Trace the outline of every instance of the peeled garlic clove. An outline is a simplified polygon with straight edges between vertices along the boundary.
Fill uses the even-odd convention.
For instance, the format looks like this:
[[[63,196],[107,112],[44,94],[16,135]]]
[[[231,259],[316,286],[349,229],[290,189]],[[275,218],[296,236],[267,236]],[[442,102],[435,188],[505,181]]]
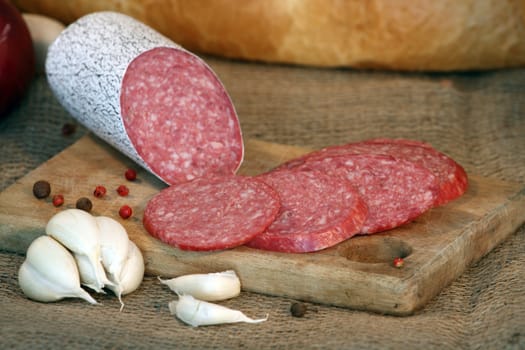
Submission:
[[[102,264],[108,275],[109,280],[116,284],[120,284],[120,275],[128,258],[129,240],[126,230],[119,222],[109,217],[101,216],[95,217],[99,230],[99,234],[101,254]]]
[[[221,272],[204,274],[191,274],[181,276],[167,280],[163,280],[159,277],[160,282],[168,286],[173,291],[179,295],[191,295],[198,299],[208,301],[216,301],[223,300],[235,297],[239,295],[241,290],[241,285],[239,279],[234,270],[229,270]]]
[[[252,319],[248,317],[239,310],[235,310],[219,305],[196,299],[190,295],[180,295],[179,300],[173,301],[168,304],[170,313],[173,314],[182,321],[194,327],[200,326],[242,322],[251,323],[259,323],[267,320],[268,316],[261,319]]]
[[[120,283],[107,287],[117,295],[122,305],[123,305],[121,297],[134,291],[139,287],[143,280],[145,269],[143,256],[140,250],[133,241],[129,240],[128,243],[128,256],[120,275]]]
[[[85,286],[90,288],[99,293],[105,294],[104,287],[108,287],[115,284],[106,277],[101,261],[94,267],[89,260],[86,255],[74,254],[74,258],[76,262],[79,271],[80,279],[81,284]],[[97,278],[97,274],[102,277],[101,285],[98,284]],[[94,270],[96,269],[102,270],[102,272]]]
[[[91,214],[79,209],[68,209],[55,214],[49,221],[46,226],[46,234],[52,237],[76,254],[81,255],[85,255],[92,266],[95,275],[96,285],[103,289],[104,283],[107,279],[103,270],[99,269],[98,266],[100,259],[100,243],[99,232],[97,222]]]
[[[48,302],[57,301],[64,298],[81,298],[93,304],[97,303],[87,292],[80,287],[79,273],[73,257],[62,245],[49,236],[41,236],[34,240],[29,247],[26,255],[26,259],[19,269],[18,278],[19,284],[25,295],[32,299],[37,301]]]

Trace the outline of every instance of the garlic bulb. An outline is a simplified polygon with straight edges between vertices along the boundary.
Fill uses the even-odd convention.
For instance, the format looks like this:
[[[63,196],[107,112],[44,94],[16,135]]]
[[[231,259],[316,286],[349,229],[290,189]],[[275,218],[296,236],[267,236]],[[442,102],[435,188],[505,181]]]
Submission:
[[[167,280],[163,280],[159,277],[160,282],[168,286],[173,291],[179,295],[191,295],[198,299],[208,301],[216,301],[223,300],[235,297],[239,295],[241,290],[241,285],[239,279],[234,270],[226,270],[228,271],[214,273],[202,274],[191,274],[181,276]]]
[[[32,299],[44,301],[54,301],[66,297],[80,297],[92,303],[97,303],[80,285],[84,285],[100,293],[105,293],[103,288],[107,287],[117,295],[121,304],[121,310],[124,305],[122,301],[122,296],[136,290],[143,280],[145,269],[143,256],[137,246],[130,240],[124,227],[117,221],[111,218],[102,216],[96,217],[82,210],[76,209],[66,209],[54,215],[47,224],[45,230],[47,235],[35,242],[35,246],[52,246],[48,249],[29,247],[28,252],[28,257],[19,270],[19,282],[24,292]],[[51,253],[46,255],[43,251],[47,250]]]
[[[81,298],[92,304],[97,303],[85,290],[81,289],[78,270],[73,257],[62,245],[49,236],[40,236],[32,242],[28,249],[24,263],[20,267],[18,275],[18,282],[24,294],[31,299],[38,301],[47,302],[57,301],[64,298]]]
[[[181,295],[178,300],[170,302],[168,305],[171,314],[173,314],[182,321],[194,327],[200,326],[242,322],[251,323],[259,323],[267,320],[268,316],[260,319],[252,319],[248,317],[239,310],[235,310],[216,304],[196,299],[190,295]]]
[[[122,302],[121,296],[128,294],[136,290],[140,285],[143,279],[145,270],[144,260],[140,250],[133,241],[129,240],[128,243],[128,256],[123,268],[119,276],[119,284],[109,285],[108,288],[114,292],[118,297],[121,303],[121,311],[124,304]]]
[[[103,269],[100,269],[99,264],[101,258],[100,253],[100,243],[99,232],[97,222],[91,214],[79,209],[67,209],[56,214],[50,219],[46,226],[46,233],[55,239],[77,255],[85,255],[91,266],[91,272],[94,277],[95,290],[102,289],[107,278]]]

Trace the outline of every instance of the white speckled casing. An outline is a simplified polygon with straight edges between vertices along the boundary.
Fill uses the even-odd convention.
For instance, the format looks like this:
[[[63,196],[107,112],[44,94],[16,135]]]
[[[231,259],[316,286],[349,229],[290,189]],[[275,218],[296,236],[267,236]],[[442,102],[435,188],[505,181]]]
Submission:
[[[121,84],[128,65],[140,54],[157,47],[168,47],[187,51],[156,31],[131,17],[113,12],[98,12],[84,16],[68,26],[58,37],[49,48],[46,60],[46,72],[49,84],[57,99],[72,116],[94,133],[146,169],[154,173],[137,152],[127,134],[122,120],[120,104]]]

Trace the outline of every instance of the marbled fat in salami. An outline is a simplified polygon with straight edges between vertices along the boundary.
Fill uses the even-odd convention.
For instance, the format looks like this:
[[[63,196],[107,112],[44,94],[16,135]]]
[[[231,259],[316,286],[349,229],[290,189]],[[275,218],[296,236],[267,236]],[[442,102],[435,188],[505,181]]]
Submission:
[[[442,205],[462,195],[466,190],[468,186],[468,179],[465,170],[457,163],[453,159],[438,151],[428,144],[420,141],[400,139],[374,139],[366,141],[333,146],[328,147],[311,153],[287,163],[283,167],[292,167],[296,163],[302,163],[306,159],[321,159],[327,156],[333,156],[351,154],[371,154],[386,155],[412,162],[428,169],[435,175],[439,182],[439,191],[434,206]]]
[[[314,170],[310,171],[295,171],[284,170],[270,172],[257,177],[274,188],[280,196],[282,206],[279,214],[275,221],[263,233],[256,236],[247,245],[251,247],[274,251],[297,253],[317,251],[337,244],[360,232],[368,214],[368,208],[357,191],[347,180]]]
[[[192,181],[171,186],[161,191],[149,201],[144,211],[143,222],[145,228],[153,236],[164,242],[180,249],[202,251],[219,250],[231,248],[241,245],[249,241],[262,232],[275,220],[280,208],[280,198],[273,188],[261,181],[251,177],[230,175],[196,179]]]
[[[341,155],[305,158],[287,164],[288,169],[305,170],[313,169],[323,171],[331,175],[337,175],[353,183],[368,206],[368,216],[361,231],[363,233],[373,233],[394,228],[413,220],[432,207],[438,194],[439,187],[436,177],[423,166],[401,159],[396,159],[390,156],[371,154],[347,154]]]

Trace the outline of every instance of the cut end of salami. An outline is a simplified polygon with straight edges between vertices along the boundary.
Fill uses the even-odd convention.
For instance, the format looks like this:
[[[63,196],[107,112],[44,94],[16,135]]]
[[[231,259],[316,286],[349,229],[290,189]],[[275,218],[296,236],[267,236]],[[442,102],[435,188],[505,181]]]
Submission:
[[[58,37],[49,48],[46,63],[46,73],[50,86],[58,100],[75,118],[98,136],[168,184],[173,184],[212,174],[233,175],[240,166],[243,156],[243,141],[239,123],[233,104],[224,87],[210,67],[201,59],[151,28],[129,16],[115,12],[96,12],[85,16],[70,24]]]
[[[368,214],[368,208],[357,191],[347,180],[329,175],[319,171],[294,171],[283,170],[269,172],[258,177],[276,190],[280,197],[282,206],[279,215],[264,233],[258,235],[246,245],[256,248],[274,251],[295,253],[312,252],[333,246],[359,233]]]
[[[239,122],[231,100],[217,77],[203,61],[193,54],[175,48],[159,47],[147,51],[136,57],[129,65],[123,77],[120,100],[122,117],[125,129],[135,149],[152,171],[169,184],[181,183],[212,174],[219,175],[233,175],[241,164],[243,156],[243,142]]]
[[[163,190],[149,201],[144,212],[143,221],[144,226],[151,235],[166,243],[183,250],[207,251],[220,250],[236,247],[246,243],[265,230],[274,220],[278,214],[280,207],[280,199],[277,193],[269,186],[263,182],[254,178],[233,175],[197,179],[192,181],[174,185]]]

